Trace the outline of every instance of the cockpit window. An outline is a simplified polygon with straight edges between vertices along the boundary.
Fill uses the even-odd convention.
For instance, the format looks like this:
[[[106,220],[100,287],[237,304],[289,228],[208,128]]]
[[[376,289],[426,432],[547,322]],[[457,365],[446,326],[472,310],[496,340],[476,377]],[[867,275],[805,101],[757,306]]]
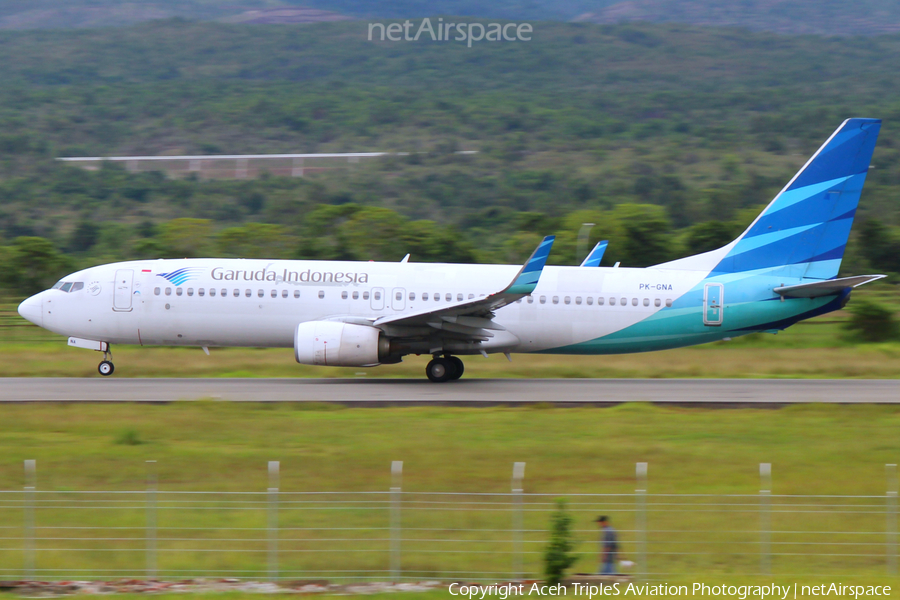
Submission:
[[[85,287],[83,282],[67,282],[60,280],[50,289],[59,289],[60,291],[65,293],[74,292],[81,290]]]

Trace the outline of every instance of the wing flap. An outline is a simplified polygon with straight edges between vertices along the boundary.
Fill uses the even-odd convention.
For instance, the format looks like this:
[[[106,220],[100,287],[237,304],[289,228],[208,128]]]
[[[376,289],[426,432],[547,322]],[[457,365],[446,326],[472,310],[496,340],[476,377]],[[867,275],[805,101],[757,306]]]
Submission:
[[[455,303],[436,308],[398,315],[381,317],[374,322],[374,326],[383,328],[388,336],[388,326],[401,326],[405,327],[426,326],[449,332],[466,335],[471,333],[473,339],[484,341],[494,335],[488,330],[504,330],[501,326],[491,321],[496,310],[530,294],[536,287],[554,241],[554,236],[546,236],[522,267],[514,279],[502,290],[480,298]]]

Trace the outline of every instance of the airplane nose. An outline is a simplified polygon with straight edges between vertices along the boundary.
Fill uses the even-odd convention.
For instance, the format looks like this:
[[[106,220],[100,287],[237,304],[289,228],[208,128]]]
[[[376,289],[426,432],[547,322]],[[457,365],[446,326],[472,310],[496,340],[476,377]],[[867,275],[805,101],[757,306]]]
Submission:
[[[43,317],[42,300],[39,293],[26,299],[18,307],[18,313],[24,318],[36,325],[42,326]]]

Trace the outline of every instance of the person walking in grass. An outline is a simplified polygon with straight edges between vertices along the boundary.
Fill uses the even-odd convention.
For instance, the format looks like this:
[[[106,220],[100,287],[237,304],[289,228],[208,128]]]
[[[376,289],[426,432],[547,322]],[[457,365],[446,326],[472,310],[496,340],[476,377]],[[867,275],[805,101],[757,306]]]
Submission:
[[[615,530],[611,525],[608,516],[599,516],[596,520],[600,527],[600,566],[598,574],[603,575],[616,575],[616,560],[618,552],[618,545],[617,534]]]

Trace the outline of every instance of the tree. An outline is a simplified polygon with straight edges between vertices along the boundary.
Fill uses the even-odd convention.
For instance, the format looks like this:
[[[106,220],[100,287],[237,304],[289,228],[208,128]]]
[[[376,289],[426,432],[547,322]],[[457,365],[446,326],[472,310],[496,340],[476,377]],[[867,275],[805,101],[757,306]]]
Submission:
[[[199,257],[209,253],[210,246],[211,228],[210,221],[206,219],[184,218],[178,218],[161,225],[159,238],[167,258],[188,258]]]
[[[891,309],[868,299],[862,299],[850,304],[851,317],[844,327],[854,336],[866,342],[882,342],[898,339],[898,324]]]
[[[48,288],[62,276],[71,271],[73,267],[69,259],[58,251],[56,247],[49,240],[38,237],[19,237],[14,242],[9,253],[7,268],[5,278],[7,283],[11,288],[24,295],[31,295]]]
[[[687,249],[690,254],[697,254],[717,249],[730,243],[736,236],[734,224],[720,221],[708,221],[703,223],[699,223],[691,227],[687,239]]]
[[[295,242],[280,225],[260,223],[249,223],[243,226],[229,228],[220,232],[215,240],[220,255],[249,258],[287,258],[291,256]]]
[[[654,205],[632,204],[620,204],[610,212],[617,221],[621,232],[622,262],[629,267],[644,267],[667,261],[673,256],[670,228],[664,208]]]
[[[561,583],[565,576],[565,572],[575,563],[576,558],[573,554],[573,543],[571,539],[571,527],[572,519],[567,513],[565,500],[559,499],[557,503],[557,508],[551,517],[551,525],[550,540],[544,555],[544,572],[547,584],[554,585]]]

